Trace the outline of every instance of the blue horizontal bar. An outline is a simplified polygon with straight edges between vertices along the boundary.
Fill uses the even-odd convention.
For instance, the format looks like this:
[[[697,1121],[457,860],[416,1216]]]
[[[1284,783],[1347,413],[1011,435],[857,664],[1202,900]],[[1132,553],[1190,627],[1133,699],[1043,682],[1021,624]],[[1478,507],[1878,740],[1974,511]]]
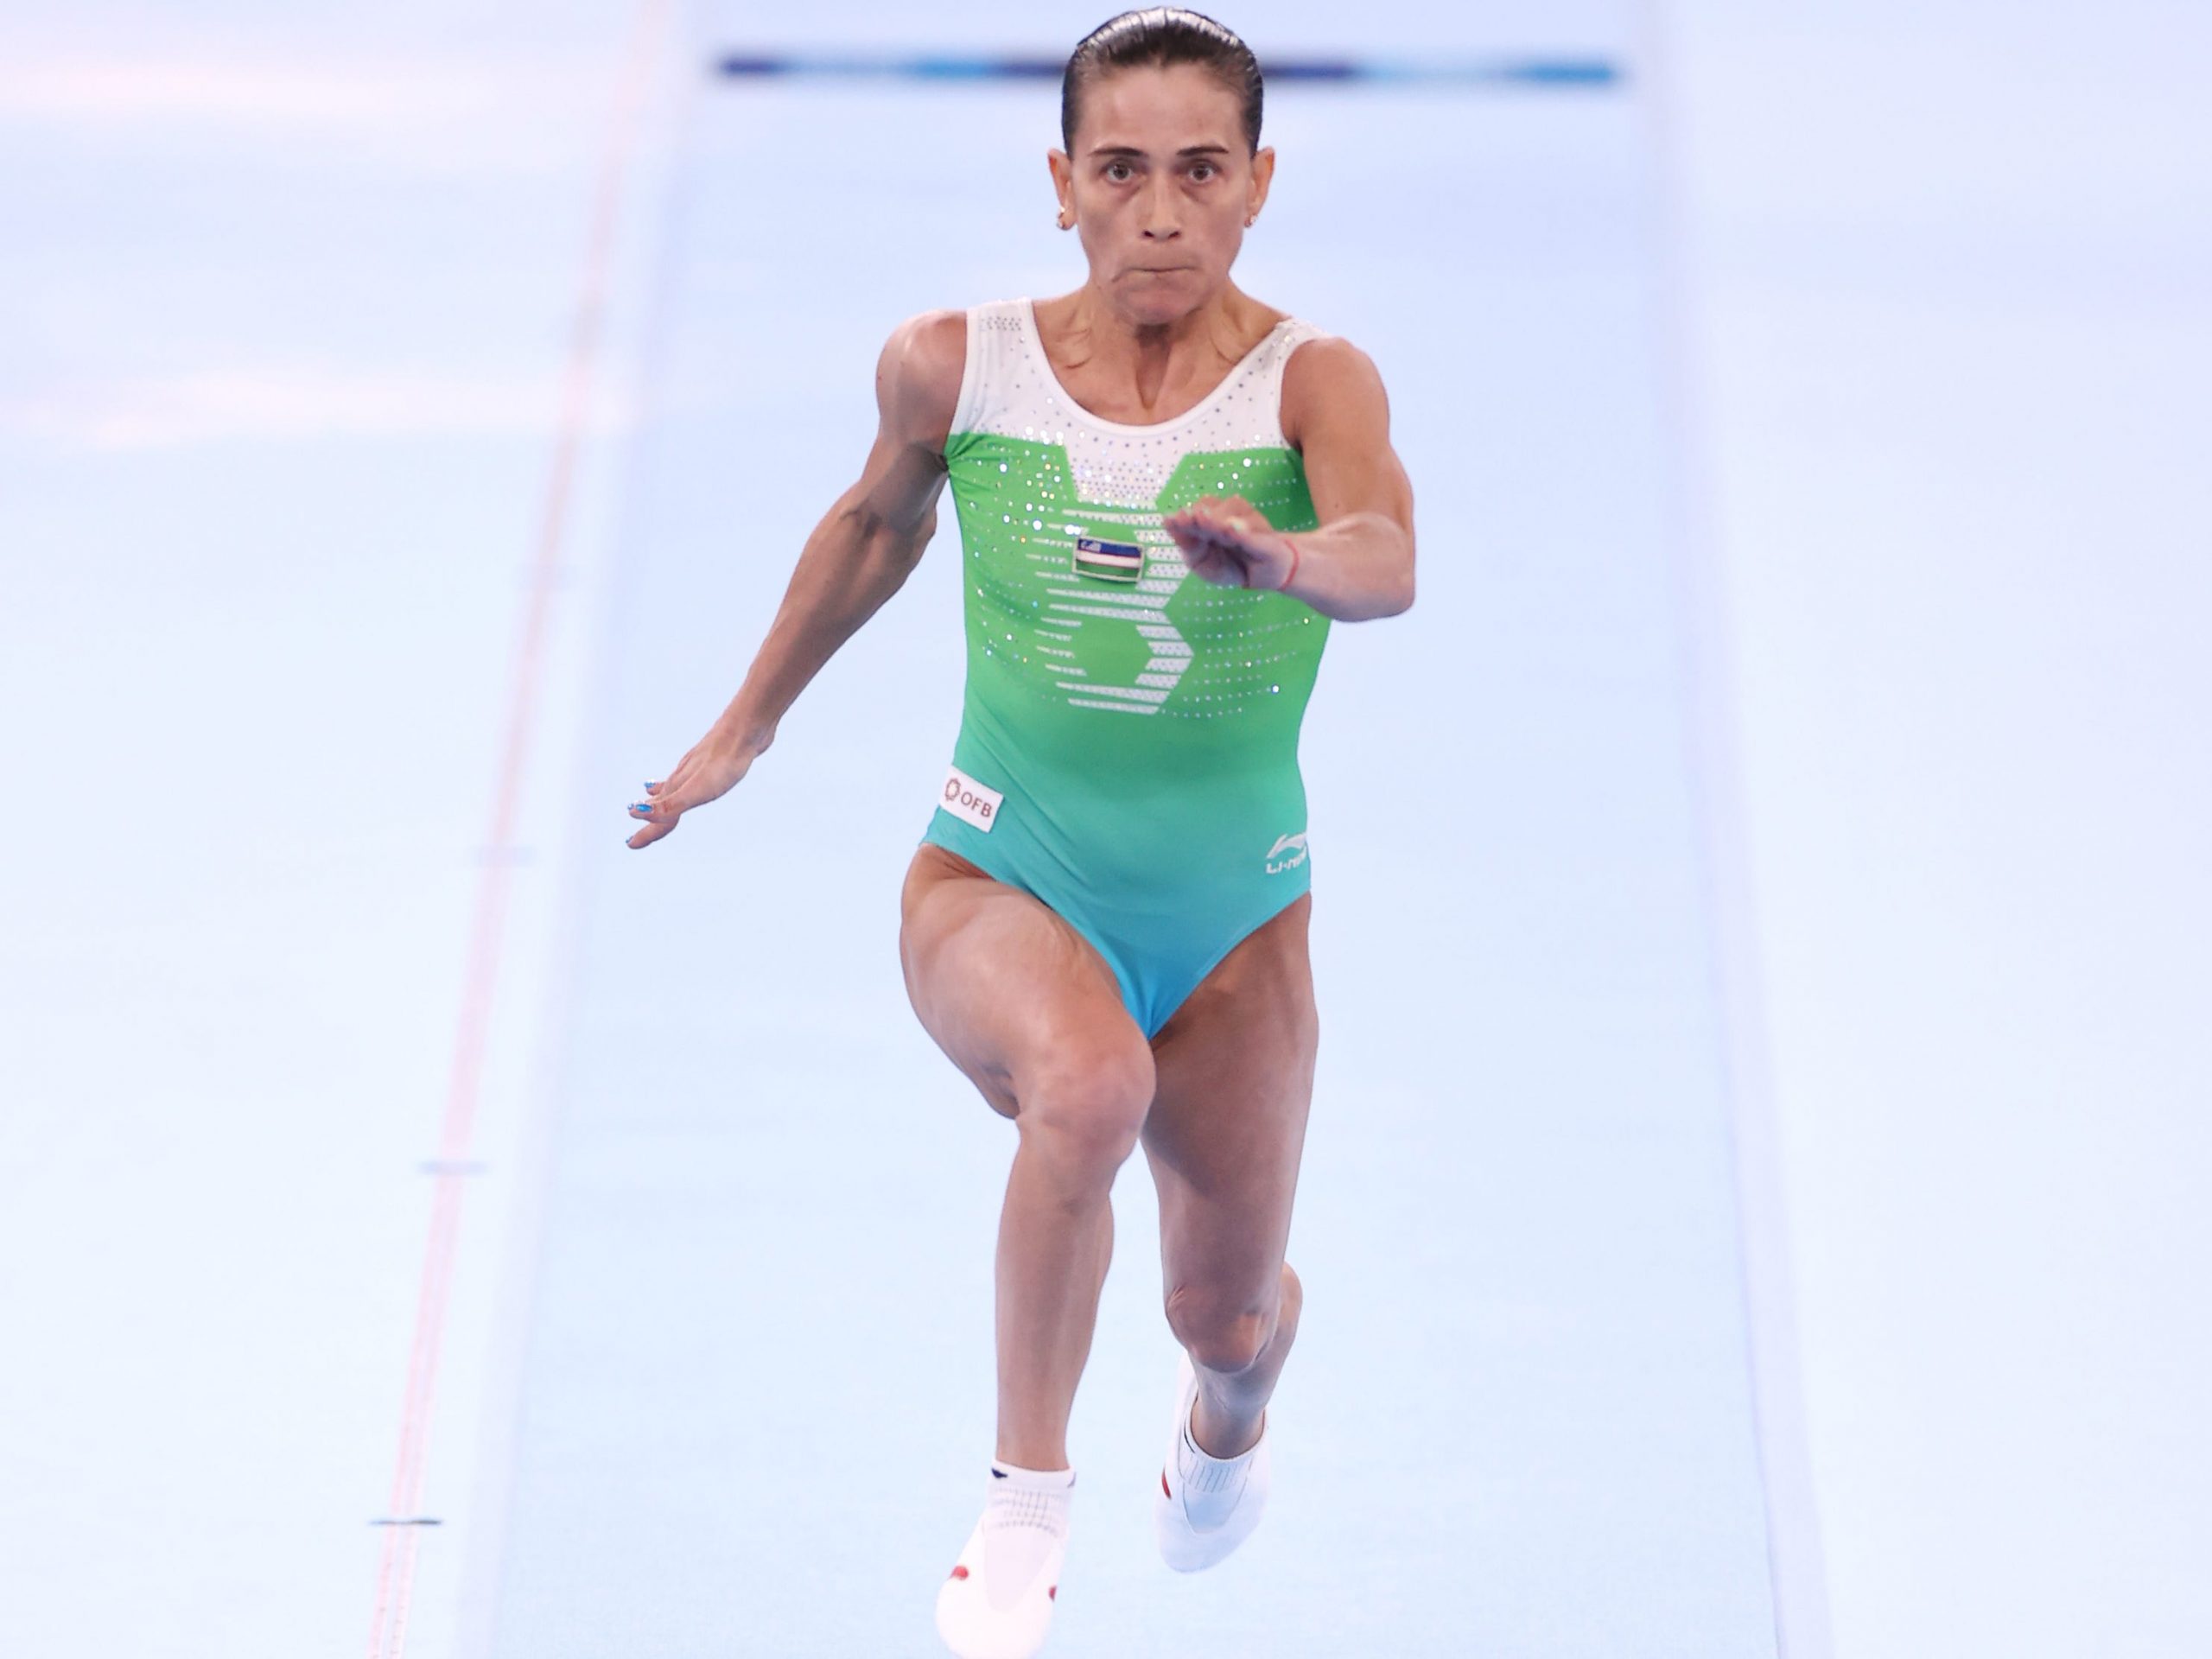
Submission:
[[[1611,88],[1626,79],[1625,68],[1609,59],[1561,57],[1429,62],[1410,60],[1289,59],[1262,62],[1264,80],[1407,85],[1512,85],[1581,89]],[[781,54],[731,53],[718,60],[716,73],[730,78],[859,78],[929,80],[1058,80],[1064,73],[1065,59],[1001,54],[959,55],[855,54]]]

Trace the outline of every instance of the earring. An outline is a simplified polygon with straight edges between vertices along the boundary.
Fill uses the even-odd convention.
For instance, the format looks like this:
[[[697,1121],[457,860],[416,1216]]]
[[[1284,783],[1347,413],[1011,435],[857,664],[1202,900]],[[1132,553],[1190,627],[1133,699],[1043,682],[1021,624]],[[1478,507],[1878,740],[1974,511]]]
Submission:
[[[1249,227],[1255,222],[1256,213],[1248,217],[1243,222],[1246,227]]]
[[[1065,213],[1056,217],[1057,227],[1064,231],[1072,228],[1072,220],[1065,216]]]

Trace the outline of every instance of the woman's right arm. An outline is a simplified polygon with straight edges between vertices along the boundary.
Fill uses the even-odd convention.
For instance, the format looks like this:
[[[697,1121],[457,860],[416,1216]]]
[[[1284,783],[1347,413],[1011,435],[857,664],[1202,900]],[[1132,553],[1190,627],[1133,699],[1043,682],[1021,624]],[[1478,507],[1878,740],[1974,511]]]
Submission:
[[[880,428],[860,479],[837,499],[808,537],[779,608],[741,688],[709,732],[630,813],[643,823],[626,844],[641,849],[672,831],[684,810],[719,798],[734,785],[772,741],[780,718],[830,657],[901,585],[915,567],[936,528],[936,503],[946,478],[944,451],[957,399],[965,359],[965,315],[957,309],[922,313],[901,324],[885,344],[875,373]]]

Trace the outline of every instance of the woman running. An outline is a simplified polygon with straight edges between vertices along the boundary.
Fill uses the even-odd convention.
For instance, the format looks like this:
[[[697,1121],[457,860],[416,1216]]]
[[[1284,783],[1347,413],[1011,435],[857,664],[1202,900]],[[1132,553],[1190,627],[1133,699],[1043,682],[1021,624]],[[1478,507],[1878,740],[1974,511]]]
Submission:
[[[876,370],[880,427],[861,475],[815,529],[746,681],[710,732],[632,811],[641,849],[742,779],[805,684],[915,568],[949,477],[961,528],[968,663],[963,719],[940,798],[904,881],[900,949],[909,997],[928,1033],[1018,1134],[996,1252],[997,1438],[982,1516],[938,1592],[938,1630],[963,1659],[1020,1659],[1043,1645],[1065,1548],[1072,1480],[1065,1438],[1112,1247],[1111,1180],[1141,1142],[1159,1192],[1166,1320],[1185,1351],[1154,1507],[1158,1547],[1183,1572],[1218,1562],[1252,1531],[1268,1495],[1268,1402],[1295,1338],[1302,1293],[1284,1256],[1312,1086],[1318,1029],[1307,952],[1310,866],[1297,734],[1330,624],[1402,613],[1414,596],[1411,486],[1389,443],[1384,388],[1363,353],[1242,292],[1229,270],[1268,194],[1275,154],[1259,146],[1262,80],[1251,51],[1223,25],[1185,10],[1124,12],[1077,45],[1063,75],[1062,149],[1048,154],[1063,228],[1079,232],[1090,274],[1072,294],[920,314],[893,332]]]

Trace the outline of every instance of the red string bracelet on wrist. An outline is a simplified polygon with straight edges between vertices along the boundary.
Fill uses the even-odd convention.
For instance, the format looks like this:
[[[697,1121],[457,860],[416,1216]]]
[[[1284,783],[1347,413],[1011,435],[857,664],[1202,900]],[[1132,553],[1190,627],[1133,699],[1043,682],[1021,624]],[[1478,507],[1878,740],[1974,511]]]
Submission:
[[[1286,592],[1294,578],[1300,554],[1298,545],[1294,540],[1290,543],[1293,556],[1289,570],[1276,591],[1280,593]]]

